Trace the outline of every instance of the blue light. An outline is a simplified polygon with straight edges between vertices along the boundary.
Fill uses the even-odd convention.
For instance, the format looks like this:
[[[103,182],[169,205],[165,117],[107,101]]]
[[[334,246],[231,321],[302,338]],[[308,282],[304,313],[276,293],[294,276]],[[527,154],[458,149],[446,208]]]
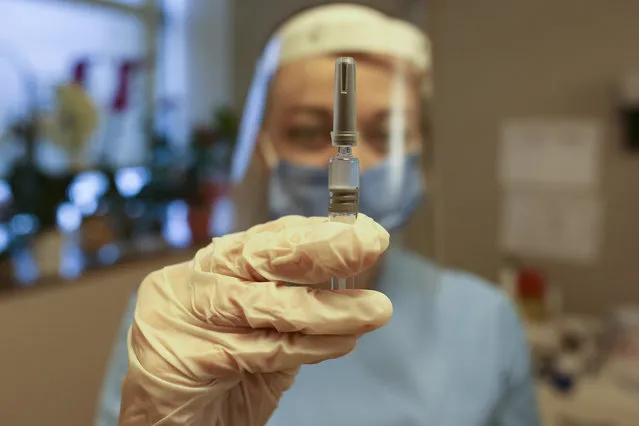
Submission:
[[[107,176],[100,172],[96,171],[88,171],[77,175],[73,182],[69,185],[68,192],[69,199],[77,206],[91,206],[100,197],[105,194],[108,189],[109,184]]]
[[[32,253],[27,250],[21,250],[13,257],[13,262],[17,280],[24,285],[32,285],[39,276],[39,267]]]
[[[0,252],[3,252],[7,250],[11,241],[11,235],[6,225],[0,225]]]
[[[229,233],[234,229],[235,223],[235,205],[230,197],[224,196],[219,199],[215,204],[212,219],[210,223],[210,229],[209,231],[210,235],[215,237],[225,235]]]
[[[0,205],[9,202],[12,198],[13,194],[10,185],[4,180],[0,180]]]
[[[191,233],[188,221],[188,205],[183,201],[175,201],[170,203],[167,209],[167,216],[163,231],[164,238],[170,244],[177,247],[187,247],[191,242]]]
[[[75,243],[67,242],[62,251],[60,270],[60,274],[63,278],[70,279],[77,278],[81,273],[85,265],[84,255],[80,247]]]
[[[63,203],[58,207],[57,212],[57,224],[60,229],[65,232],[72,232],[76,231],[80,227],[82,219],[82,214],[78,207],[70,203]]]
[[[116,262],[120,255],[120,249],[114,244],[107,244],[99,249],[97,255],[99,261],[103,264],[111,265]]]
[[[129,168],[125,168],[117,171],[115,177],[116,186],[120,194],[125,197],[133,197],[137,195],[150,180],[150,171],[143,167],[133,167]]]
[[[96,198],[85,203],[77,205],[79,211],[85,216],[90,216],[96,213],[98,206],[98,200],[97,202]]]
[[[35,216],[28,214],[17,214],[11,219],[10,226],[12,233],[16,235],[28,235],[33,233],[37,231],[39,224],[38,220]]]

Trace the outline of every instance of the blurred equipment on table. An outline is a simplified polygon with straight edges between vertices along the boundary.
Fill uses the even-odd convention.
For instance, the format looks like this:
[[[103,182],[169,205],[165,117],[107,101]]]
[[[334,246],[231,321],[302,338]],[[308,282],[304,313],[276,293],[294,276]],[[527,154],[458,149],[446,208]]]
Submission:
[[[639,345],[639,307],[619,308],[606,319],[567,316],[543,323],[532,323],[528,325],[528,336],[533,355],[534,371],[538,378],[538,392],[547,426],[591,425],[634,426],[639,418]]]

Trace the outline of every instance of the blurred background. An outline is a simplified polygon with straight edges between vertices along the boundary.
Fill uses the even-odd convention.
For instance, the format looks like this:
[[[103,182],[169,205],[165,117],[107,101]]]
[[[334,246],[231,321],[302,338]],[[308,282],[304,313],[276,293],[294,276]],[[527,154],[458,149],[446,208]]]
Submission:
[[[0,0],[0,322],[0,424],[90,425],[107,360],[128,297],[148,272],[189,258],[195,249],[231,229],[235,215],[229,204],[229,169],[240,115],[259,55],[275,26],[298,9],[326,2],[301,0],[253,0]],[[427,203],[417,215],[405,237],[415,249],[447,266],[469,270],[498,284],[516,301],[527,323],[545,422],[549,425],[637,425],[639,417],[633,403],[639,400],[639,32],[639,3],[621,0],[507,1],[370,0],[361,2],[424,27],[433,43],[434,95],[430,111],[434,138],[427,162],[437,164],[436,213]],[[266,194],[252,194],[258,205]]]

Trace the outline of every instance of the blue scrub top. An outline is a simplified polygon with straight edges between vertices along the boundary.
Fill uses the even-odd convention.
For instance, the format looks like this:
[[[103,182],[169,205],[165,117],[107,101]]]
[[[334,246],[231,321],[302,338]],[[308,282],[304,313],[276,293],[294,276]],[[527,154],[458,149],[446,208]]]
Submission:
[[[513,307],[499,290],[471,275],[440,269],[410,252],[394,248],[388,251],[376,288],[386,294],[394,304],[394,316],[386,326],[362,337],[354,351],[345,357],[302,368],[292,388],[285,393],[268,426],[306,425],[311,426],[536,426],[540,424],[530,372],[529,354],[520,323]],[[116,426],[119,409],[120,385],[127,368],[126,331],[132,320],[134,305],[132,301],[106,380],[97,424],[101,426]]]

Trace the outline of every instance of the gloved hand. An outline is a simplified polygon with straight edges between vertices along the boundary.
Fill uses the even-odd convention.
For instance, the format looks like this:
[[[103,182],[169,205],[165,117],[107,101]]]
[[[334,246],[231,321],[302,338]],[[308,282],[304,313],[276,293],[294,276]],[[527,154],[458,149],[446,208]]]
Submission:
[[[209,246],[199,251],[191,262],[167,267],[148,276],[139,289],[135,317],[128,338],[129,368],[123,386],[120,426],[148,425],[213,426],[263,426],[274,411],[283,392],[290,387],[301,364],[311,364],[348,354],[354,347],[358,336],[384,325],[392,315],[392,304],[383,294],[370,290],[333,291],[304,286],[287,286],[282,283],[313,284],[327,281],[332,276],[352,276],[373,265],[389,244],[389,234],[370,218],[360,215],[355,225],[331,222],[324,218],[308,218],[290,216],[214,240]]]

